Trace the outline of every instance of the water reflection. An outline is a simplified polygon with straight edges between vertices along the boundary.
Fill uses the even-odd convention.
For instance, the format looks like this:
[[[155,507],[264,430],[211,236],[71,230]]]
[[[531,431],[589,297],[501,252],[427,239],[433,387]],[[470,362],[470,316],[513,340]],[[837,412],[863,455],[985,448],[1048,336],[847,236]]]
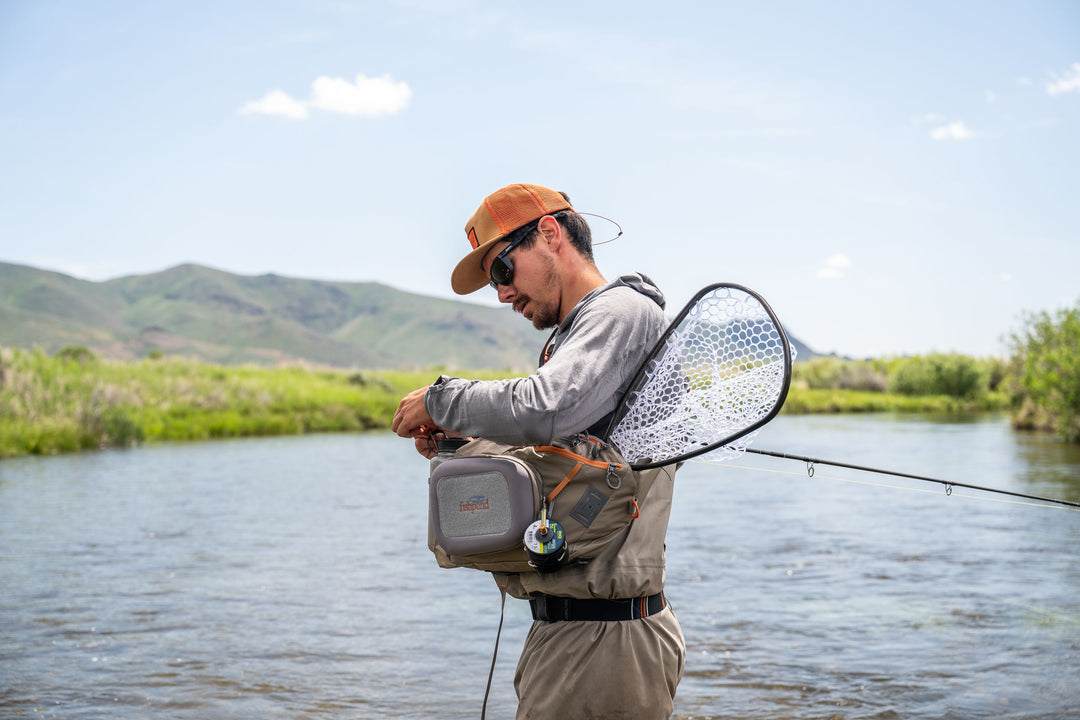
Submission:
[[[1016,434],[1016,447],[1021,460],[1020,478],[1034,488],[1033,492],[1046,496],[1057,497],[1075,502],[1080,502],[1080,445],[1065,442],[1059,439],[1043,434],[1023,432]]]

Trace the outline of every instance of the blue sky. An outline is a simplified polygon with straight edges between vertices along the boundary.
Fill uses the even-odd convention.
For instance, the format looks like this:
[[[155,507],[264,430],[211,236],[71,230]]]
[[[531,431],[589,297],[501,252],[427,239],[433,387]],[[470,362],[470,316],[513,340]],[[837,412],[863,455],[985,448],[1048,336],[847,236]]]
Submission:
[[[567,191],[579,209],[617,219],[625,235],[595,252],[606,277],[641,269],[662,287],[673,311],[709,282],[734,281],[764,294],[786,327],[816,350],[856,356],[938,352],[1001,355],[1025,312],[1071,307],[1080,301],[1080,2],[474,2],[469,0],[380,2],[67,2],[0,0],[0,259],[100,280],[194,262],[233,272],[383,283],[409,291],[450,298],[449,270],[467,248],[462,225],[485,195],[508,182],[534,182]],[[466,299],[494,304],[486,290]]]

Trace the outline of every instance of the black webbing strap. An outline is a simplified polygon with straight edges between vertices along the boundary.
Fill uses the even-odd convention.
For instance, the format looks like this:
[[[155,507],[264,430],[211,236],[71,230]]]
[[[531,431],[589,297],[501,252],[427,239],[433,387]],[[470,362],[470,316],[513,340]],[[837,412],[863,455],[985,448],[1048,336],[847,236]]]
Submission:
[[[667,605],[665,595],[661,592],[651,596],[626,599],[579,599],[540,594],[530,600],[533,619],[550,622],[565,621],[620,621],[641,619],[662,611]]]

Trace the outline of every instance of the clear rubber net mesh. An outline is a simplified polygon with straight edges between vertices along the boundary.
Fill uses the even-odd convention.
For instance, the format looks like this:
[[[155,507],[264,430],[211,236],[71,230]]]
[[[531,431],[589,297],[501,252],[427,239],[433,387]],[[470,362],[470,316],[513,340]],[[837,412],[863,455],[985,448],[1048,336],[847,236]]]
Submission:
[[[740,456],[758,431],[746,432],[770,415],[783,398],[790,373],[788,362],[795,356],[793,347],[789,359],[784,356],[784,336],[761,301],[754,295],[737,287],[719,286],[704,294],[675,327],[626,398],[627,409],[609,436],[631,465],[679,459],[731,438],[735,438],[707,453],[709,461]]]

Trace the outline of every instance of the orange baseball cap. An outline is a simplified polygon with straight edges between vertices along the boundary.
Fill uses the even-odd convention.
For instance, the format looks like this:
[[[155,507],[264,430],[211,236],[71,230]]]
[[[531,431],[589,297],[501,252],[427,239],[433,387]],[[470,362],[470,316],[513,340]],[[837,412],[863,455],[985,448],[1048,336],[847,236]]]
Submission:
[[[460,261],[452,272],[451,283],[453,290],[460,295],[472,293],[488,284],[489,279],[483,271],[482,260],[492,246],[513,231],[545,216],[562,210],[573,209],[570,203],[561,193],[542,186],[530,184],[513,184],[500,189],[488,196],[467,222],[464,230],[473,249]]]

